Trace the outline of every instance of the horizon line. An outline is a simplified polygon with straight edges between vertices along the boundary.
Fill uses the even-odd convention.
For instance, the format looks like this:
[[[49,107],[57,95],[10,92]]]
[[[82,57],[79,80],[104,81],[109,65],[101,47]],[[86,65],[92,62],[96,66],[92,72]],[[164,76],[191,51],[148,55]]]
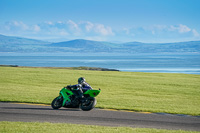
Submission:
[[[147,42],[133,41],[126,41],[128,42],[120,41],[122,42],[118,41],[101,41],[86,39],[80,38],[67,40],[65,41],[54,41],[56,42],[52,41],[44,41],[48,39],[41,40],[43,39],[30,38],[28,37],[23,37],[10,35],[0,34],[1,36],[12,37],[27,39],[35,40],[40,41],[52,43],[56,43],[67,42],[77,40],[93,41],[98,42],[105,42],[117,44],[130,43],[134,43],[132,42],[137,43],[142,43],[151,44],[151,43],[155,44],[159,44],[170,43],[168,44],[173,43],[177,43],[192,42],[196,42],[200,41],[200,40],[195,40],[185,41],[181,41],[167,42]]]

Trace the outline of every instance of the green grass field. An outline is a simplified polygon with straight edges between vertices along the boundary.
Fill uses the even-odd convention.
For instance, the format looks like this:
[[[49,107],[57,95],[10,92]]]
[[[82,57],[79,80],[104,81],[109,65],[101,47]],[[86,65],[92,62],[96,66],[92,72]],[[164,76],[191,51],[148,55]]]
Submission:
[[[7,67],[0,67],[0,101],[15,101],[20,102],[39,103],[50,104],[53,99],[57,96],[61,88],[69,84],[77,84],[77,79],[82,76],[86,78],[87,82],[95,89],[101,88],[102,92],[100,94],[97,98],[98,103],[96,107],[103,108],[124,110],[128,110],[150,112],[160,112],[180,114],[200,115],[200,75],[180,74],[154,73],[147,73],[125,72],[103,71],[74,70],[64,69],[36,68],[29,68]]]
[[[48,123],[30,122],[0,122],[0,132],[3,133],[57,133],[55,132],[64,133],[107,133],[198,133],[194,131],[172,130],[165,130],[157,129],[139,128],[121,127],[114,127],[96,126],[89,125],[71,124],[53,123]]]

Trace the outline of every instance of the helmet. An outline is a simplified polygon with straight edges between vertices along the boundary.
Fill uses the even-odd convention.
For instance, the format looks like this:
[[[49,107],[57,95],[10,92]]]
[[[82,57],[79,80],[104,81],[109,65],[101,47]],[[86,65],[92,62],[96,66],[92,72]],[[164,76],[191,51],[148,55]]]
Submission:
[[[85,82],[86,81],[84,77],[80,77],[78,80],[78,84],[81,84]]]

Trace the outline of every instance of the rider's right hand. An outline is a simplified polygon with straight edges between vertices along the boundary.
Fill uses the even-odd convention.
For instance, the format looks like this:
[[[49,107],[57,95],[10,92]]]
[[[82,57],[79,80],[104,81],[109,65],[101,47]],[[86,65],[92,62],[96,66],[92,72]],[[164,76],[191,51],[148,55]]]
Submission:
[[[70,89],[71,89],[71,85],[69,85],[65,88]]]

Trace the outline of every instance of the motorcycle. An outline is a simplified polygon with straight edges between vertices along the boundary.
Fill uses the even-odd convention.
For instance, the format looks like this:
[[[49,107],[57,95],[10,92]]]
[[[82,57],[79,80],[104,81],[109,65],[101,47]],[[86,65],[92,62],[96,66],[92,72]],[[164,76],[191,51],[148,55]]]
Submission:
[[[81,99],[76,95],[76,91],[78,90],[73,90],[69,87],[65,87],[61,89],[58,97],[57,97],[52,101],[51,105],[53,109],[58,109],[62,107],[71,108],[80,108],[84,111],[88,111],[93,109],[95,106],[97,102],[95,98],[101,91],[100,89],[98,90],[89,90],[83,91],[83,99]]]

